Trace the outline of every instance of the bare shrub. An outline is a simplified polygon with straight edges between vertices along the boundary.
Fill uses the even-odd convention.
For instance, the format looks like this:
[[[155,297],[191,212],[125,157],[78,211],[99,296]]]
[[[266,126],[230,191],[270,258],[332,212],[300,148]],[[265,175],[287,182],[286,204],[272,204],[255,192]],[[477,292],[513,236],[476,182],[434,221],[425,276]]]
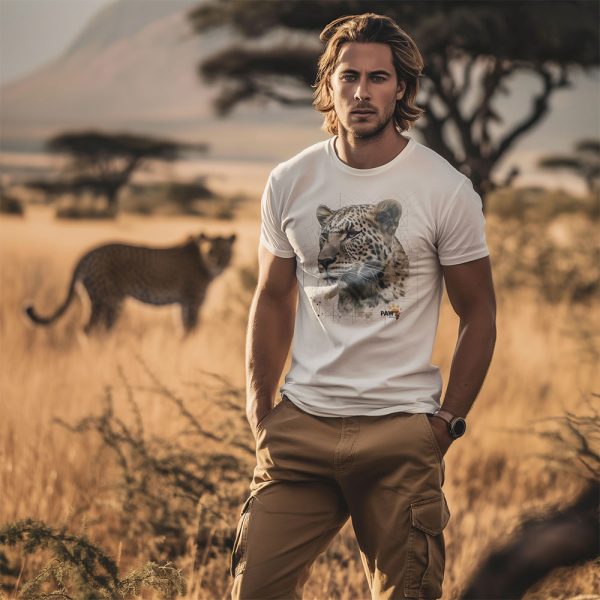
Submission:
[[[131,598],[139,595],[142,589],[148,587],[158,591],[160,598],[170,599],[186,593],[186,584],[181,574],[172,564],[160,565],[153,563],[146,563],[142,568],[133,571],[123,579],[119,579],[118,566],[103,550],[89,542],[85,536],[78,536],[67,533],[65,529],[55,530],[40,522],[28,519],[7,525],[0,529],[0,545],[11,547],[21,545],[25,555],[31,555],[38,552],[50,553],[50,559],[39,572],[24,584],[19,593],[19,598],[30,600],[54,597],[67,599],[74,598],[104,599]]]
[[[232,512],[243,499],[231,487],[247,477],[248,462],[230,452],[236,448],[253,457],[254,451],[249,444],[226,432],[232,428],[226,426],[218,433],[205,429],[187,403],[161,383],[142,360],[138,359],[151,382],[150,386],[133,388],[120,370],[134,422],[130,425],[115,413],[112,388],[106,388],[103,400],[103,410],[99,415],[89,416],[72,425],[55,418],[57,423],[71,431],[83,435],[96,434],[100,439],[102,452],[109,452],[114,470],[106,479],[111,482],[105,486],[104,493],[90,500],[100,514],[106,513],[106,505],[111,506],[110,516],[104,524],[110,528],[109,538],[128,540],[132,546],[141,545],[150,560],[175,560],[187,554],[209,558],[223,558],[233,544]],[[181,424],[179,433],[164,438],[145,432],[142,411],[134,396],[135,389],[157,394],[173,407],[172,420]],[[233,388],[224,381],[220,381],[220,393],[213,389],[211,401],[220,405],[226,413],[242,413],[241,404],[230,400],[227,396],[239,396],[241,391]],[[80,506],[80,512],[91,512],[92,505]]]
[[[9,195],[5,193],[0,189],[0,213],[9,215],[24,216],[24,209],[21,201],[17,198],[13,196]]]

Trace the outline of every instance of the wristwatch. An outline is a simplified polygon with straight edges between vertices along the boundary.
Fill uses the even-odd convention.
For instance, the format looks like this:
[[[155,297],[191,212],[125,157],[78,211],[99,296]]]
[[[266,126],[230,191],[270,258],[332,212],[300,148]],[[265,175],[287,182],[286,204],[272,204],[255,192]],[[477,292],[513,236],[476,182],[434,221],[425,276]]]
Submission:
[[[466,430],[466,420],[462,417],[454,415],[448,411],[440,409],[432,415],[439,417],[447,423],[450,436],[455,440],[465,434]]]

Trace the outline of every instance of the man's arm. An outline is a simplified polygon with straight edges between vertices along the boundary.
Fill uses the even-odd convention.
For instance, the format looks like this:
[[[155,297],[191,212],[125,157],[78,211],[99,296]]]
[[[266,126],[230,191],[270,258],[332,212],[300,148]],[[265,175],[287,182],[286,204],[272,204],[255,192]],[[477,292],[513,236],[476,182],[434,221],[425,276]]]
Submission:
[[[456,313],[460,318],[458,337],[445,396],[441,408],[457,416],[466,417],[483,383],[492,358],[496,337],[496,303],[490,261],[489,256],[462,264],[447,266],[441,266],[449,299]],[[429,421],[439,434],[438,440],[443,453],[452,441],[446,425],[441,419],[434,418]]]
[[[276,257],[263,246],[259,244],[258,256],[259,264],[258,282],[250,309],[246,340],[246,413],[252,432],[256,437],[256,425],[271,410],[278,383],[282,372],[293,335],[297,301],[296,259]]]

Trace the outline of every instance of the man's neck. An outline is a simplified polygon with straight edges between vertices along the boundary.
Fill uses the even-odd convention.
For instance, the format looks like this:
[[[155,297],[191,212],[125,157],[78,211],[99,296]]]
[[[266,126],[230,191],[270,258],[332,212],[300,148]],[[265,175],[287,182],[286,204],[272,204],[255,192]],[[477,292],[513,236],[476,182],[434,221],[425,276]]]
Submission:
[[[382,131],[379,135],[369,138],[357,138],[342,129],[335,141],[334,147],[337,155],[348,166],[359,169],[366,169],[378,167],[392,161],[408,144],[408,139],[398,133],[395,127],[391,126]]]

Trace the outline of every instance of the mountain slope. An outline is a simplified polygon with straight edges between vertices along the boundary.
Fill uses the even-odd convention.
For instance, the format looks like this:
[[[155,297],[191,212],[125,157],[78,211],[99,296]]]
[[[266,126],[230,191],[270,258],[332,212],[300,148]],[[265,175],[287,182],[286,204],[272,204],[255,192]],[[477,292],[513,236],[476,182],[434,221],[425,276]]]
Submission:
[[[71,54],[87,46],[105,47],[121,39],[125,39],[137,34],[147,26],[165,17],[183,12],[202,2],[198,0],[171,0],[167,1],[128,0],[113,3],[102,10],[96,16],[83,30],[66,53]]]

